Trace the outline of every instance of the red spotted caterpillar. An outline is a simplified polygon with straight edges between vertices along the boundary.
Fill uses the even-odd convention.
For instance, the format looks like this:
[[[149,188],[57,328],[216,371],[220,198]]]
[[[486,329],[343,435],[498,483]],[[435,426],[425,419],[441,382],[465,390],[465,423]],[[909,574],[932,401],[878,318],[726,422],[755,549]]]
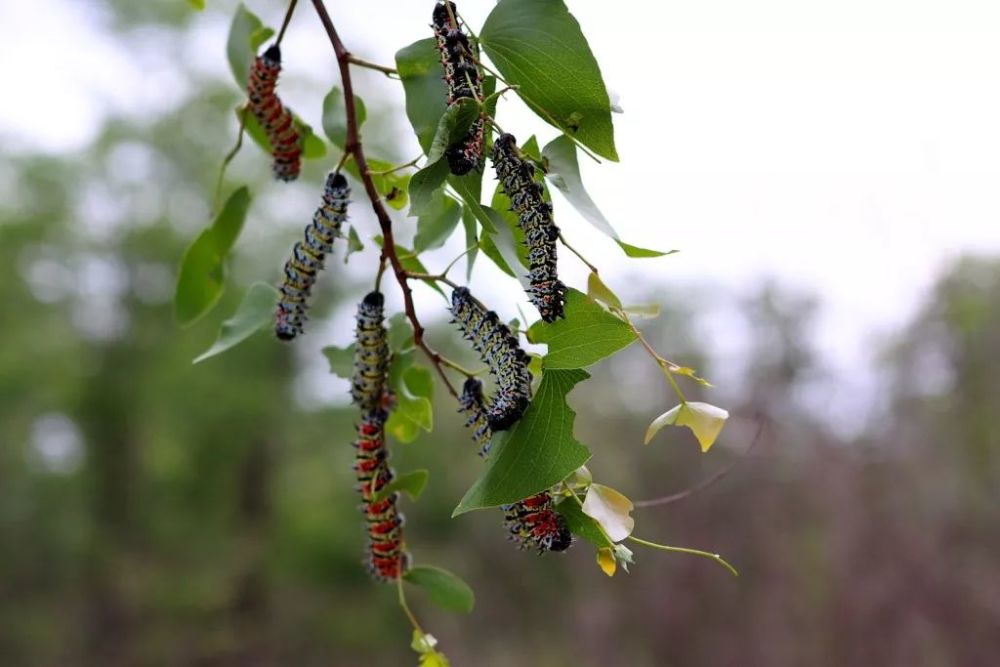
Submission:
[[[281,54],[279,46],[273,45],[255,59],[250,71],[248,81],[248,95],[250,109],[265,132],[272,148],[273,162],[272,167],[275,178],[284,181],[293,181],[298,177],[301,167],[301,139],[290,110],[283,105],[275,90],[281,67]]]

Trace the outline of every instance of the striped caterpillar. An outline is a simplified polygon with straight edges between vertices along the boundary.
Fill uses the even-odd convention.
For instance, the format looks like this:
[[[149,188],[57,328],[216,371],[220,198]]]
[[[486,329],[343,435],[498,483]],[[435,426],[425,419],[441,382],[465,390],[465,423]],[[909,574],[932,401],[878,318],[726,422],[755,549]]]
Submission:
[[[535,548],[540,553],[547,551],[563,551],[571,545],[572,535],[564,517],[553,509],[553,501],[550,493],[546,491],[516,503],[502,506],[504,513],[504,524],[512,540],[518,543],[521,549]],[[492,434],[487,421],[481,382],[475,378],[469,378],[465,383],[459,399],[460,409],[467,417],[466,426],[473,429],[473,439],[480,448],[480,455],[487,456]]]
[[[544,201],[542,185],[533,181],[535,166],[521,156],[516,144],[516,140],[511,134],[502,134],[495,140],[492,158],[497,176],[505,193],[512,201],[512,210],[518,215],[520,227],[524,231],[529,260],[530,286],[527,291],[529,298],[538,310],[543,320],[550,323],[564,316],[564,307],[566,286],[558,279],[556,241],[559,236],[559,230],[552,220],[552,206]]]
[[[447,105],[452,105],[463,99],[482,100],[482,80],[473,48],[457,19],[456,5],[450,1],[436,4],[432,17],[432,24],[448,90]],[[456,175],[463,175],[483,167],[483,145],[485,137],[485,119],[481,114],[473,123],[464,137],[448,146],[445,153],[451,172]]]
[[[281,295],[276,312],[275,334],[278,339],[287,341],[293,339],[303,331],[310,291],[323,264],[326,254],[332,251],[334,239],[340,236],[340,229],[346,217],[350,189],[344,176],[339,173],[333,172],[328,175],[321,204],[314,214],[312,222],[305,228],[303,241],[296,242],[291,256],[286,262],[284,268],[285,279],[280,289]]]
[[[293,181],[298,177],[301,167],[301,139],[290,110],[283,105],[275,90],[281,67],[281,55],[279,45],[273,45],[256,58],[251,68],[248,79],[248,95],[250,108],[271,143],[273,160],[272,169],[276,179],[284,181]]]
[[[489,368],[497,383],[497,390],[489,406],[485,409],[487,422],[491,431],[501,431],[510,428],[523,414],[530,402],[532,376],[527,367],[529,359],[510,330],[493,311],[487,311],[471,294],[466,287],[456,287],[452,293],[452,313],[455,321]]]
[[[356,342],[352,383],[352,399],[364,410],[372,410],[382,402],[386,375],[389,365],[389,349],[386,330],[383,324],[384,297],[380,292],[374,291],[366,295],[358,307],[357,315]]]
[[[376,496],[393,480],[393,472],[388,464],[388,452],[385,436],[385,425],[395,399],[385,386],[389,360],[389,350],[386,340],[387,333],[383,325],[383,309],[384,299],[381,293],[375,291],[367,294],[357,308],[357,342],[352,388],[354,400],[361,405],[362,411],[355,447],[357,451],[354,467],[362,500],[362,510],[366,518],[368,536],[367,565],[370,574],[378,581],[392,581],[398,579],[409,568],[409,554],[404,550],[402,528],[404,519],[397,507],[399,494],[394,492],[380,499]]]

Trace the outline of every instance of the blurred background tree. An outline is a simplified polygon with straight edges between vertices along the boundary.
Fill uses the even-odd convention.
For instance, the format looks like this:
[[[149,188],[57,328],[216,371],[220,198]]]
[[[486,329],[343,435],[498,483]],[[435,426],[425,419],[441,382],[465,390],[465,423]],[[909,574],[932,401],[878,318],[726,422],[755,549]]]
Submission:
[[[196,367],[189,361],[205,349],[251,279],[274,277],[324,173],[314,162],[280,203],[260,195],[223,304],[189,332],[175,329],[170,302],[178,259],[190,237],[208,219],[211,184],[234,127],[236,90],[175,62],[191,91],[179,105],[152,117],[111,116],[88,148],[69,154],[17,153],[0,166],[0,278],[6,287],[0,310],[0,662],[7,665],[408,665],[413,655],[397,638],[409,632],[390,590],[373,588],[359,563],[363,545],[351,476],[353,409],[307,398],[323,342],[292,351],[263,336]],[[968,257],[939,279],[922,311],[884,352],[885,396],[877,418],[846,436],[829,425],[852,415],[818,415],[799,400],[809,383],[829,382],[810,343],[812,318],[823,302],[776,283],[763,284],[756,296],[723,304],[746,329],[750,353],[728,403],[737,415],[767,424],[758,445],[725,479],[681,503],[636,510],[654,538],[717,549],[737,564],[743,576],[733,581],[708,562],[642,552],[632,574],[605,579],[584,549],[542,559],[510,548],[491,513],[448,517],[480,464],[450,405],[441,401],[436,432],[396,451],[400,467],[412,457],[431,470],[433,483],[419,503],[406,506],[418,551],[462,574],[477,592],[478,606],[469,619],[422,608],[457,665],[987,665],[1000,658],[1000,260]],[[628,350],[570,399],[579,415],[577,430],[604,463],[602,478],[648,498],[683,490],[740,457],[755,429],[734,424],[728,448],[703,461],[688,433],[616,461],[611,455],[625,438],[637,443],[663,388],[637,350]],[[106,2],[122,45],[154,35],[165,53],[181,53],[190,40],[192,15],[184,2]],[[651,342],[712,376],[712,361],[699,343],[700,300],[656,289],[665,313],[645,326]],[[347,273],[321,290],[315,339],[348,320],[339,303],[359,289]],[[265,193],[269,165],[248,149],[229,174]],[[375,113],[367,134],[392,138],[395,128]]]

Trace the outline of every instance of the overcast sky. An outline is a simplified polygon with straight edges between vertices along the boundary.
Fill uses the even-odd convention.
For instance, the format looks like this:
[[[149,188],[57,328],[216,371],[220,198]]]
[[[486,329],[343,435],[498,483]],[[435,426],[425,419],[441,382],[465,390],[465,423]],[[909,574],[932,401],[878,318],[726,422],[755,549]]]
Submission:
[[[819,294],[826,305],[816,341],[845,382],[838,392],[855,393],[851,385],[867,372],[869,342],[905,323],[943,267],[965,251],[1000,251],[1000,3],[995,0],[723,0],[614,3],[568,0],[625,114],[614,116],[621,164],[584,164],[584,178],[592,195],[627,242],[682,252],[660,260],[627,260],[557,200],[558,221],[568,235],[598,262],[609,283],[627,298],[631,280],[640,273],[666,284],[708,281],[733,294],[743,294],[764,275]],[[140,112],[169,104],[164,92],[185,89],[169,62],[179,54],[156,52],[153,38],[147,53],[124,53],[107,40],[96,0],[0,2],[0,24],[6,27],[0,55],[12,94],[0,108],[0,132],[8,146],[65,150],[87,144],[108,109]],[[389,64],[397,48],[427,35],[431,0],[329,1],[328,5],[348,46],[362,57]],[[286,63],[311,63],[317,80],[333,82],[328,47],[308,4],[303,2],[284,47]],[[227,9],[227,14],[207,12],[192,34],[190,49],[206,72],[227,76],[223,50],[230,2],[207,2]],[[524,138],[535,130],[545,143],[557,134],[518,105],[508,104],[499,113],[500,122]],[[283,2],[251,0],[248,5],[273,25],[280,22]],[[478,28],[494,3],[465,1],[459,9]],[[401,104],[399,85],[376,77],[363,82]],[[316,87],[314,102],[296,104],[315,125],[324,88]],[[721,354],[732,354],[725,330],[710,335]],[[579,284],[584,272],[567,266],[571,281]]]

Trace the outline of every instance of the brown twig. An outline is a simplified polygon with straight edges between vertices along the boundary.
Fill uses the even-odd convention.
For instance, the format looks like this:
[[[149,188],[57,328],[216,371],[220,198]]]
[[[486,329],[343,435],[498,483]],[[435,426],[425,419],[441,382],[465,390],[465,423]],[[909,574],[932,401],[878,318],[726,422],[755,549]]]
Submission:
[[[729,465],[696,485],[685,490],[671,495],[653,499],[637,501],[633,503],[636,508],[655,507],[671,504],[685,499],[708,488],[726,476],[750,454],[759,440],[764,428],[764,419],[758,416],[755,434],[749,446],[743,454]]]
[[[311,1],[328,36],[336,56],[342,80],[347,121],[347,132],[344,150],[355,158],[360,177],[381,229],[383,238],[383,255],[389,262],[403,295],[405,313],[413,329],[414,344],[426,354],[452,396],[457,398],[457,392],[445,372],[441,355],[426,344],[423,338],[425,331],[417,316],[413,302],[411,289],[407,281],[407,272],[399,259],[395,245],[391,219],[384,206],[370,174],[362,143],[359,136],[350,66],[354,60],[341,41],[323,1]]]

